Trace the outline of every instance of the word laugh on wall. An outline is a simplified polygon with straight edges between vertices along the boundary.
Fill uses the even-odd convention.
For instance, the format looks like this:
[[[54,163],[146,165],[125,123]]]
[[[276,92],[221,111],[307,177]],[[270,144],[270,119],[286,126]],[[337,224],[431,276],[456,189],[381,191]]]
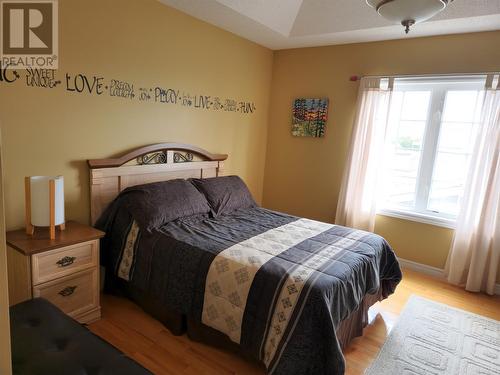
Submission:
[[[24,81],[27,87],[34,87],[52,89],[63,87],[67,92],[75,94],[85,94],[99,96],[107,96],[143,102],[149,102],[181,106],[190,108],[247,114],[253,114],[257,109],[253,102],[208,95],[193,94],[178,89],[158,86],[136,88],[133,83],[116,79],[107,80],[102,76],[66,73],[62,81],[56,78],[56,71],[47,69],[27,69],[25,74]],[[0,69],[0,83],[13,84],[17,82],[21,83],[24,79],[16,70]]]

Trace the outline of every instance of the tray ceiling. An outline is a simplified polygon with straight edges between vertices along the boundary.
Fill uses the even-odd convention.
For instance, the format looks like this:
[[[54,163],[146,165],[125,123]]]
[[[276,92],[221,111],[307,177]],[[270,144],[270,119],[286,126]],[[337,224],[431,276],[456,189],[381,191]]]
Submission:
[[[500,30],[500,0],[455,0],[441,13],[429,21],[414,26],[409,35],[405,35],[402,26],[392,24],[381,17],[363,0],[158,0],[161,2],[188,14],[262,45],[272,49],[279,49],[362,42],[470,32]]]

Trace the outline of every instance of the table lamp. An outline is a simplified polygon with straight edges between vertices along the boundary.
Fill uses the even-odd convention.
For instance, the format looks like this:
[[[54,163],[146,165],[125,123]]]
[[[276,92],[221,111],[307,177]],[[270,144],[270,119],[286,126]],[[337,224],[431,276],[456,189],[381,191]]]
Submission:
[[[64,200],[64,181],[63,176],[31,176],[25,178],[25,183],[26,233],[30,235],[34,234],[35,227],[49,227],[50,239],[55,239],[55,230],[57,225],[61,231],[65,229]]]

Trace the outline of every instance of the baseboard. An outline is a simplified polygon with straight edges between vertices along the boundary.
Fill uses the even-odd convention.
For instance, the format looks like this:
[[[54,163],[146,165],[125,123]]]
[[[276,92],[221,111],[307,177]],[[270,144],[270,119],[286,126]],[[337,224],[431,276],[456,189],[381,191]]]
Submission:
[[[412,261],[401,258],[398,258],[400,265],[405,268],[425,274],[431,276],[441,279],[445,279],[444,270],[439,268],[430,266]]]
[[[444,270],[439,268],[419,263],[401,258],[397,258],[401,266],[417,272],[437,278],[443,280],[445,280]],[[494,292],[496,295],[500,295],[500,284],[496,284]]]

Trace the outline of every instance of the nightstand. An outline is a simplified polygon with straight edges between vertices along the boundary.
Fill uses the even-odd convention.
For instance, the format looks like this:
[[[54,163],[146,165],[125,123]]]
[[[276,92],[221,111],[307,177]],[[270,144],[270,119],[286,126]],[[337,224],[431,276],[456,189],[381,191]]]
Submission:
[[[99,270],[99,240],[105,233],[89,226],[69,221],[64,231],[58,232],[56,238],[51,240],[47,228],[37,228],[33,236],[27,235],[24,229],[7,232],[7,251],[9,294],[9,303],[12,305],[36,297],[43,297],[57,306],[68,315],[74,318],[81,323],[88,323],[100,319],[100,306],[99,297],[100,293]]]

